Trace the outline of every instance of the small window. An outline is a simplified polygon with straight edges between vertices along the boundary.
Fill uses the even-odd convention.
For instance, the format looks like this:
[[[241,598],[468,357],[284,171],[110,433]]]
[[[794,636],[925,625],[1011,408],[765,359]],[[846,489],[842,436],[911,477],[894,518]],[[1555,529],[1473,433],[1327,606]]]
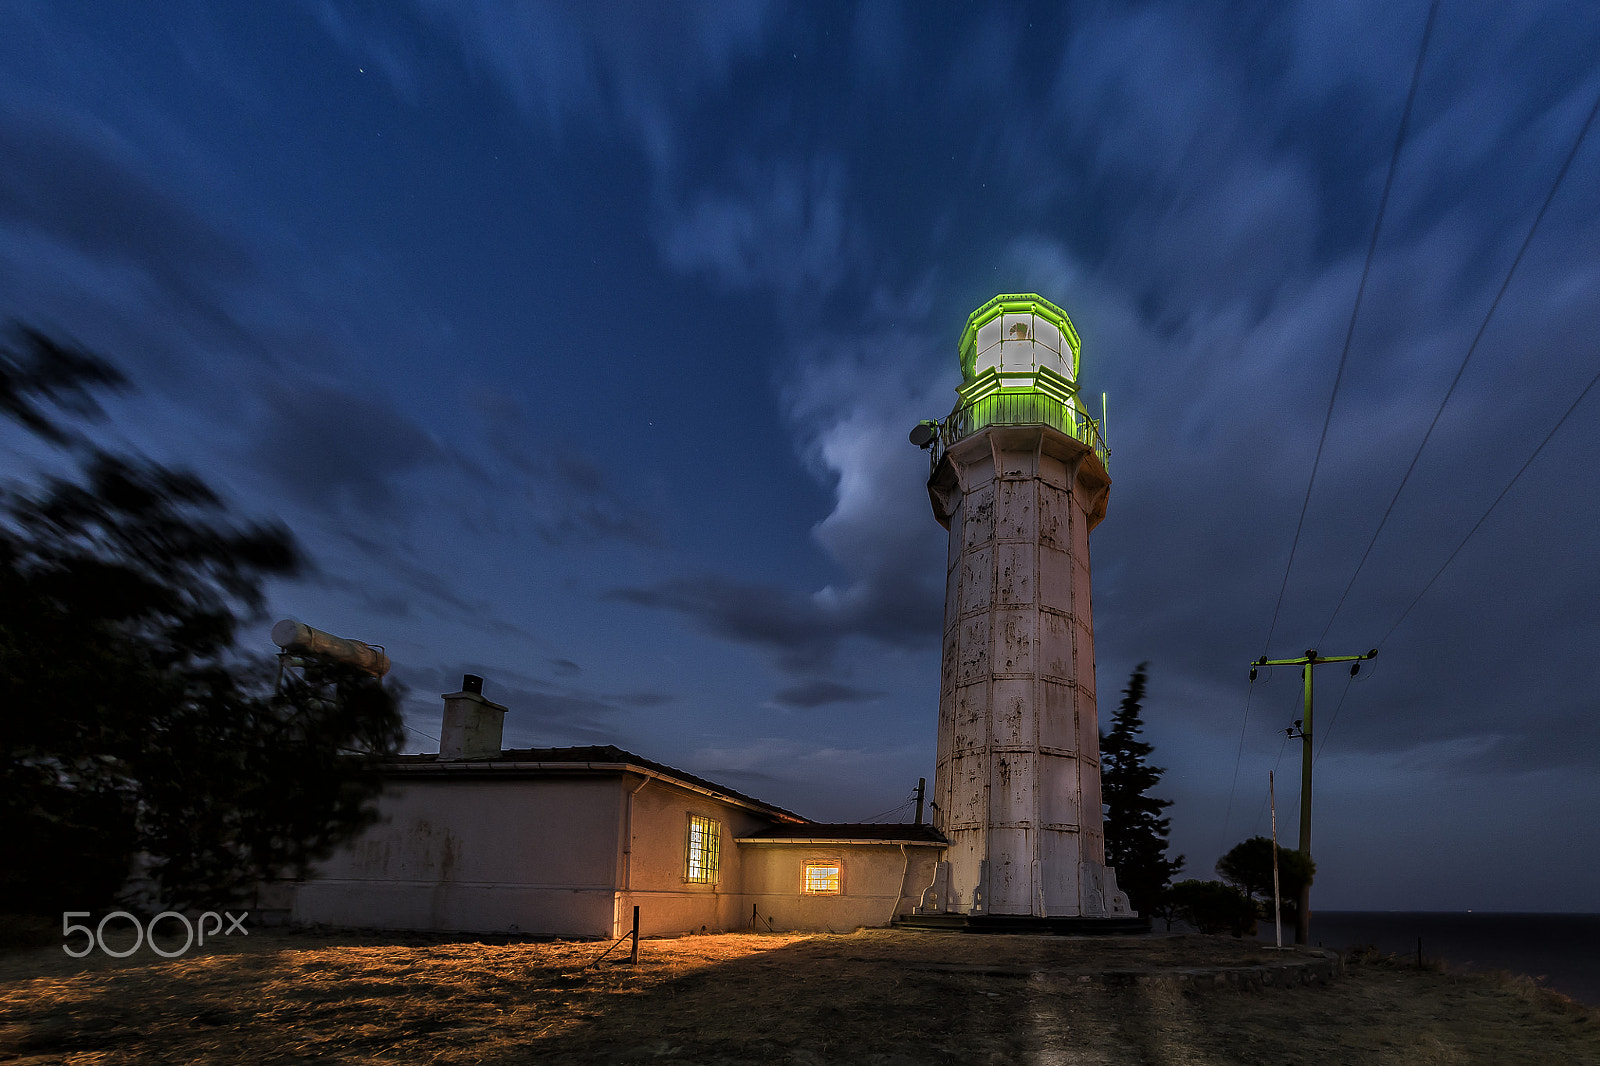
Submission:
[[[686,871],[685,880],[694,883],[716,883],[718,873],[720,842],[720,824],[714,820],[700,816],[691,816],[688,831]]]
[[[826,863],[807,863],[804,868],[804,874],[802,890],[804,894],[819,894],[836,895],[841,893],[841,880],[842,866],[836,862]]]

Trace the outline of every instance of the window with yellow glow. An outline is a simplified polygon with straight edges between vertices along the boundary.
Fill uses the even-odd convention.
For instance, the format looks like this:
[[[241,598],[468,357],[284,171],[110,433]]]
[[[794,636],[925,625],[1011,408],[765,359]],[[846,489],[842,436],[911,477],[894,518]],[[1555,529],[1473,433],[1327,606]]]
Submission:
[[[804,868],[803,894],[839,894],[841,890],[841,866],[837,863],[807,863]]]
[[[688,831],[686,869],[685,880],[694,883],[716,883],[719,863],[720,824],[714,820],[700,816],[691,816]]]

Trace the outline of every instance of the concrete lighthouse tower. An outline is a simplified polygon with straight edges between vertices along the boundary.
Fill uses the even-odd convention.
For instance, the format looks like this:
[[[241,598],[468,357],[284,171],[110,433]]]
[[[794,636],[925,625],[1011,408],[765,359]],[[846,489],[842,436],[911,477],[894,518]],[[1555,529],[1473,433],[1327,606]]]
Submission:
[[[1025,927],[1046,919],[1128,919],[1134,917],[1104,859],[1088,533],[1105,517],[1110,483],[1101,426],[1081,409],[1077,393],[1080,341],[1066,312],[1036,294],[998,295],[970,315],[958,346],[963,378],[956,407],[943,424],[923,423],[912,440],[935,449],[928,487],[935,516],[949,531],[933,823],[950,841],[946,856],[916,913],[965,917],[969,923]]]

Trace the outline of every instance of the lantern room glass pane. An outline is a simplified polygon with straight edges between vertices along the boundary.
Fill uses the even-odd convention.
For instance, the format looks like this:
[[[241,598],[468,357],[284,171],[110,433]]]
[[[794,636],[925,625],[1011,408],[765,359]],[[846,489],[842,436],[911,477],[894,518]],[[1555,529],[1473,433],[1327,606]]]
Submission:
[[[1034,333],[1036,342],[1055,353],[1060,353],[1062,346],[1060,331],[1054,323],[1041,316],[1036,316],[1034,320]]]
[[[1001,318],[1003,340],[1007,342],[1029,341],[1034,339],[1034,316],[1030,313],[1005,313]]]

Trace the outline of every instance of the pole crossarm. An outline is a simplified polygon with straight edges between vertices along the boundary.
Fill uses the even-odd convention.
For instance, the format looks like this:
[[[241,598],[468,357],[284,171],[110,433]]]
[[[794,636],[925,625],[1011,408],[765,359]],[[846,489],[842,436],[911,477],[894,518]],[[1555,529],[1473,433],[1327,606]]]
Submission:
[[[1362,661],[1374,658],[1378,651],[1374,649],[1362,655],[1344,656],[1319,656],[1315,650],[1310,650],[1303,656],[1291,659],[1270,660],[1264,657],[1251,663],[1252,667],[1288,665],[1319,665],[1325,663]]]

